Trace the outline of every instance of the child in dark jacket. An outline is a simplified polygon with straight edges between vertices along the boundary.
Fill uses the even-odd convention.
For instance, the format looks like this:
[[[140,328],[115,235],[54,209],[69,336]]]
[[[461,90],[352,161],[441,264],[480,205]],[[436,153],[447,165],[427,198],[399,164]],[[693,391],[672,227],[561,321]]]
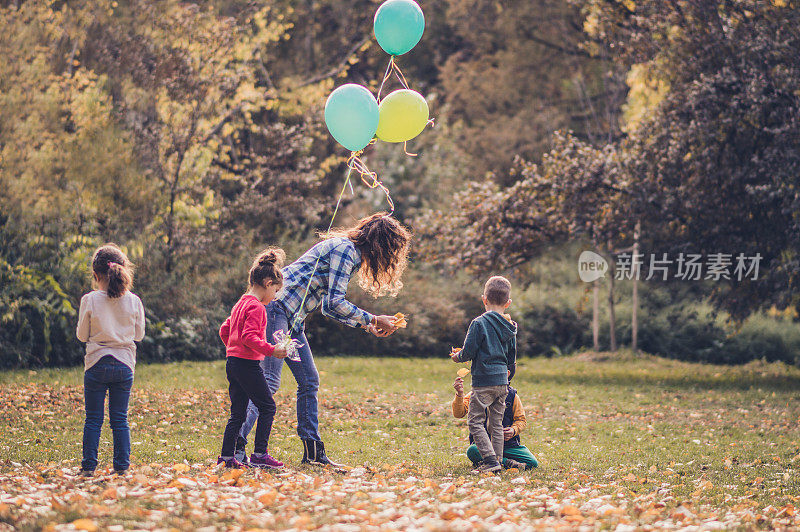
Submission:
[[[470,432],[482,459],[474,471],[478,473],[499,471],[501,467],[499,460],[503,457],[503,418],[505,410],[505,401],[508,394],[508,377],[509,371],[513,374],[516,363],[516,340],[517,326],[504,311],[510,306],[511,284],[505,277],[493,276],[486,282],[482,299],[486,312],[471,322],[462,349],[451,356],[454,362],[472,361],[472,392],[469,405],[468,422]]]
[[[516,390],[509,385],[508,394],[505,401],[505,408],[503,420],[504,446],[501,463],[503,467],[508,468],[529,469],[538,467],[538,462],[527,447],[521,444],[520,435],[527,425],[525,411],[520,397]],[[471,394],[464,395],[463,382],[462,377],[457,377],[453,385],[456,393],[451,405],[453,416],[458,419],[467,416]],[[470,444],[466,452],[468,458],[477,466],[481,460],[481,456],[470,435]],[[509,374],[509,382],[513,375]]]

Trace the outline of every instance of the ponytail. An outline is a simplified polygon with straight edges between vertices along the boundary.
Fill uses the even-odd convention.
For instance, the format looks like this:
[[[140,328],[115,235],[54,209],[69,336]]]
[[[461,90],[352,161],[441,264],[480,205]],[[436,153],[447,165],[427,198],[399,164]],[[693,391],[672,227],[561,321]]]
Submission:
[[[281,248],[273,247],[269,247],[260,253],[254,260],[249,272],[249,284],[263,286],[266,281],[279,285],[283,285],[283,276],[281,270],[284,264],[285,258],[285,253]]]
[[[98,277],[106,279],[107,283],[107,295],[111,298],[118,298],[131,289],[133,284],[133,265],[121,249],[114,244],[109,243],[102,246],[95,251],[92,261],[92,270]]]

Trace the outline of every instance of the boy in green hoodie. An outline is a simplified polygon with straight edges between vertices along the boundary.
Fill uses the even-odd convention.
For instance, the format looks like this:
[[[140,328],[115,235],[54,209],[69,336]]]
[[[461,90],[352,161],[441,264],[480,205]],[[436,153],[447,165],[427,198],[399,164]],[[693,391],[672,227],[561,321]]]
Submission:
[[[486,282],[482,299],[486,312],[471,322],[462,350],[450,356],[455,363],[471,361],[472,391],[468,412],[468,422],[469,430],[482,459],[480,463],[473,471],[477,473],[500,471],[501,467],[499,460],[503,457],[504,436],[502,423],[505,409],[505,402],[508,391],[508,372],[514,373],[516,360],[516,340],[517,326],[504,311],[510,306],[511,284],[505,277],[493,276]]]

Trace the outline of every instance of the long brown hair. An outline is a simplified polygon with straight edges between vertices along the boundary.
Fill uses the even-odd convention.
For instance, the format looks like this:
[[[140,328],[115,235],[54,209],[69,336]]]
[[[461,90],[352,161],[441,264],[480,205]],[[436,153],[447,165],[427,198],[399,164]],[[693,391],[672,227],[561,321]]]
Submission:
[[[281,248],[273,247],[268,247],[255,258],[249,272],[248,279],[250,286],[257,285],[263,286],[265,281],[269,281],[274,284],[283,285],[283,276],[281,270],[284,264],[285,258],[285,253]]]
[[[359,285],[366,291],[375,297],[386,295],[396,296],[403,286],[401,279],[407,265],[407,257],[412,236],[411,231],[385,212],[380,212],[361,219],[353,227],[337,229],[321,235],[322,238],[344,237],[349,238],[360,252],[362,260],[359,272]]]
[[[106,294],[111,298],[118,298],[131,289],[133,284],[133,265],[128,259],[124,252],[116,245],[111,242],[100,247],[94,252],[92,260],[92,269],[96,276],[107,281],[107,287]]]

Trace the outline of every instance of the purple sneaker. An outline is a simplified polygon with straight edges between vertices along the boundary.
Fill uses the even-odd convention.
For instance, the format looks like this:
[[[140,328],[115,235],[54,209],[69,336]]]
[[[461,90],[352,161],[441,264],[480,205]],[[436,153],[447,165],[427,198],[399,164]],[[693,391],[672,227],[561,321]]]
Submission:
[[[251,467],[254,467],[268,469],[279,469],[284,467],[283,463],[277,460],[267,453],[265,452],[263,456],[259,457],[256,453],[251,454],[249,463]]]
[[[222,464],[227,468],[241,469],[246,467],[246,465],[240,462],[234,458],[224,458],[220,456],[217,461],[217,465]]]

